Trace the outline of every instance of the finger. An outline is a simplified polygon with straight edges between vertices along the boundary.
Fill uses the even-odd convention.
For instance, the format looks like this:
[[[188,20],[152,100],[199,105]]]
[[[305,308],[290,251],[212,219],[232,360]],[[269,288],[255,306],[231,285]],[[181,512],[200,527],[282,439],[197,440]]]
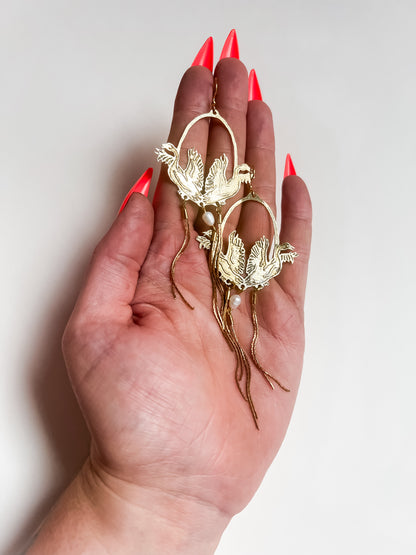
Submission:
[[[108,232],[96,247],[85,283],[78,298],[74,312],[74,317],[79,316],[88,321],[108,322],[110,320],[123,324],[130,323],[132,316],[131,303],[135,292],[140,270],[146,256],[153,235],[153,212],[152,205],[145,196],[139,193],[134,193],[129,200],[123,211],[117,218]]]
[[[246,121],[248,97],[248,79],[247,70],[240,60],[233,58],[224,58],[216,65],[215,76],[217,84],[216,107],[220,115],[226,120],[232,131],[236,141],[238,159],[234,161],[234,150],[230,135],[228,131],[221,122],[214,118],[211,120],[206,163],[207,171],[211,166],[213,162],[224,154],[228,157],[228,164],[226,173],[228,180],[231,176],[234,164],[241,164],[244,160],[246,141]],[[229,219],[230,225],[235,225],[238,220],[238,211],[236,210]],[[237,200],[237,194],[224,206],[223,215],[229,206]],[[244,190],[241,186],[240,196],[244,195]]]
[[[213,84],[213,75],[207,68],[200,66],[193,66],[186,71],[179,86],[175,102],[172,122],[168,140],[172,145],[177,146],[186,126],[198,115],[209,112],[212,100]],[[170,241],[173,245],[173,255],[177,250],[176,242],[181,243],[183,236],[183,225],[181,217],[181,201],[178,194],[176,185],[172,183],[167,174],[166,166],[162,165],[159,181],[154,198],[155,216],[155,242],[165,241],[167,233],[177,237],[177,241]],[[191,127],[183,143],[180,154],[180,167],[186,167],[187,157],[187,150],[191,147],[199,152],[205,162],[209,127],[209,118],[204,118]],[[187,205],[191,220],[197,211],[190,201]]]
[[[272,113],[268,106],[260,100],[249,101],[247,116],[247,134],[245,160],[255,171],[255,177],[252,182],[253,189],[271,208],[276,215],[275,164],[275,143]],[[248,245],[253,243],[264,235],[268,238],[273,231],[269,215],[263,206],[255,202],[248,202],[242,205],[238,228],[239,234],[243,236]]]
[[[298,255],[295,259],[293,265],[285,265],[282,271],[276,279],[282,288],[295,302],[299,307],[303,307],[311,242],[312,211],[311,200],[306,185],[299,177],[292,175],[284,179],[282,187],[282,222],[280,234],[280,242],[289,242],[294,248]]]

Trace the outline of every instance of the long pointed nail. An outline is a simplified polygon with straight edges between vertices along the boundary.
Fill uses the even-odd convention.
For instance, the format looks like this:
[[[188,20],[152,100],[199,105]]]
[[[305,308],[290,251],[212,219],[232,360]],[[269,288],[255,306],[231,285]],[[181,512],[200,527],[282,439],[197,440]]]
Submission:
[[[225,42],[220,56],[220,60],[226,58],[235,58],[239,59],[239,48],[235,29],[232,29],[227,38]]]
[[[212,72],[213,68],[213,38],[209,37],[205,42],[201,48],[193,61],[192,66],[204,66]]]
[[[285,178],[291,175],[296,175],[296,173],[290,154],[287,154],[286,159],[284,173],[284,178]]]
[[[249,74],[248,85],[248,101],[255,100],[262,100],[262,96],[257,77],[256,73],[254,69],[252,69]]]
[[[133,186],[127,194],[119,210],[119,214],[122,212],[133,193],[137,192],[142,194],[147,197],[149,192],[150,185],[153,173],[153,168],[150,167],[146,170]]]

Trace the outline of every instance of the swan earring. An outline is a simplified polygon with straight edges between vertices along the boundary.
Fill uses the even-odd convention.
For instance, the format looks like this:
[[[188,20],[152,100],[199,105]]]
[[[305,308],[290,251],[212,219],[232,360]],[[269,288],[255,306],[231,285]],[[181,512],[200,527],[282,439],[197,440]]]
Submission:
[[[289,243],[279,243],[279,238],[276,219],[269,205],[254,192],[250,183],[248,194],[230,207],[223,219],[220,216],[216,226],[197,237],[200,247],[209,250],[209,266],[212,282],[212,304],[213,312],[224,336],[236,357],[235,379],[240,392],[249,405],[256,426],[258,417],[250,394],[251,368],[249,359],[236,334],[233,315],[233,310],[241,304],[240,292],[250,288],[251,302],[251,317],[253,328],[253,333],[250,348],[251,361],[273,390],[276,384],[286,392],[290,390],[264,368],[257,355],[257,345],[259,334],[257,314],[257,293],[269,284],[270,280],[280,274],[284,262],[293,264],[297,254]],[[227,237],[227,250],[223,252],[225,240],[224,234],[227,221],[234,210],[239,206],[248,202],[253,202],[262,205],[271,219],[274,233],[271,245],[268,238],[263,236],[252,245],[247,261],[245,245],[235,229]]]
[[[202,209],[202,220],[209,226],[215,226],[215,214],[206,207],[213,207],[219,218],[221,217],[221,208],[227,201],[238,193],[242,183],[249,185],[254,177],[254,171],[246,164],[237,164],[238,156],[236,140],[228,123],[219,113],[216,108],[216,100],[217,82],[215,82],[215,88],[210,111],[194,118],[186,127],[176,148],[172,143],[166,143],[156,150],[157,160],[166,164],[169,178],[177,187],[177,191],[182,201],[182,208],[185,231],[185,236],[181,247],[172,261],[170,274],[173,296],[179,295],[184,302],[191,308],[193,308],[183,295],[175,280],[175,268],[180,257],[188,246],[190,237],[189,220],[186,204],[189,200]],[[202,119],[214,119],[220,122],[226,129],[230,136],[233,148],[233,169],[231,178],[227,179],[226,174],[229,163],[228,157],[224,154],[213,162],[205,179],[205,169],[201,155],[194,148],[189,148],[187,152],[187,163],[185,168],[180,166],[180,155],[183,143],[191,128]]]
[[[235,377],[238,388],[242,396],[249,405],[256,427],[258,418],[250,393],[251,371],[250,361],[236,334],[232,311],[241,304],[240,292],[251,288],[251,316],[253,332],[250,348],[251,361],[274,390],[274,383],[285,391],[289,391],[261,365],[257,355],[257,345],[259,331],[256,308],[258,291],[267,286],[270,280],[279,274],[284,262],[293,263],[297,254],[289,243],[280,243],[276,219],[269,205],[254,192],[252,186],[255,171],[246,164],[237,165],[238,155],[236,141],[232,130],[227,122],[218,112],[215,101],[216,93],[215,88],[211,110],[194,118],[185,128],[177,147],[170,143],[163,144],[161,148],[156,150],[158,160],[167,164],[168,176],[177,187],[177,191],[182,201],[185,235],[182,245],[172,262],[170,273],[173,297],[179,296],[189,307],[193,308],[182,294],[175,280],[175,269],[177,262],[189,243],[190,236],[189,221],[186,204],[189,200],[203,210],[202,220],[211,228],[196,238],[200,247],[209,251],[208,261],[212,284],[212,309],[219,326],[230,347],[235,352],[236,362]],[[201,155],[193,148],[188,149],[187,165],[184,169],[179,163],[182,145],[191,127],[204,118],[217,119],[229,133],[233,148],[233,168],[231,177],[227,180],[226,173],[229,162],[225,154],[214,160],[205,179],[205,170]],[[231,231],[226,241],[224,236],[225,226],[232,212],[239,206],[248,202],[254,202],[263,206],[272,222],[274,234],[271,242],[264,236],[255,242],[246,261],[246,252],[244,244],[236,230]],[[247,195],[236,201],[222,218],[222,206],[239,192],[242,184],[248,187]],[[215,210],[215,214],[206,208],[212,206]],[[223,253],[224,243],[227,243],[227,251]]]

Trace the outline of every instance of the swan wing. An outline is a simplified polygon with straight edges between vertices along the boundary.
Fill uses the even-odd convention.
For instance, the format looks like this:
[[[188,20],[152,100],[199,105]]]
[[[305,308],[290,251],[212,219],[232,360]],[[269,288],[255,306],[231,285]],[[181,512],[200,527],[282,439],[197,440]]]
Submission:
[[[229,235],[229,240],[227,252],[227,258],[229,259],[230,265],[234,273],[238,274],[242,276],[244,272],[245,268],[245,250],[244,243],[238,235],[235,230]]]
[[[244,245],[235,230],[230,235],[226,254],[220,252],[218,259],[218,269],[222,280],[228,285],[233,284],[240,288],[243,288],[245,284],[245,280],[243,275],[245,266],[245,250]]]
[[[185,169],[185,174],[195,185],[198,190],[202,190],[203,182],[204,171],[204,167],[201,155],[194,149],[190,148],[188,151],[188,158],[187,165]]]
[[[205,195],[207,199],[209,199],[215,196],[214,193],[223,186],[226,181],[226,169],[228,165],[228,157],[224,154],[219,158],[215,159],[209,170],[208,174],[205,180]]]
[[[269,240],[264,236],[257,241],[256,241],[251,249],[249,257],[247,263],[247,276],[251,276],[259,267],[264,268],[266,264],[267,260],[267,253],[269,246]]]

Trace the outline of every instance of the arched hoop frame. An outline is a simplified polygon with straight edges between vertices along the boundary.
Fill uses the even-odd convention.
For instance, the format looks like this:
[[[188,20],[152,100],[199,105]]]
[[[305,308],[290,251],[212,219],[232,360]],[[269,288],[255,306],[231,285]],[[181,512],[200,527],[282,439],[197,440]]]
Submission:
[[[218,259],[225,254],[221,252],[223,248],[225,226],[229,217],[236,208],[246,202],[255,202],[263,206],[268,213],[273,225],[274,236],[268,248],[273,250],[275,245],[279,245],[279,234],[277,221],[270,206],[252,190],[246,196],[236,201],[229,209],[222,220],[218,221],[218,226],[216,231],[217,235],[216,259],[217,258],[216,264],[218,267]],[[278,258],[273,254],[272,259],[268,260],[271,264],[275,261],[276,272],[269,277],[255,281],[247,282],[244,276],[239,272],[235,272],[230,267],[228,273],[222,269],[220,278],[228,285],[232,284],[242,291],[252,286],[256,289],[260,289],[266,286],[271,279],[280,273],[281,267],[281,263]]]
[[[199,121],[203,119],[212,118],[216,119],[222,123],[227,130],[231,138],[232,143],[233,147],[233,168],[235,171],[238,161],[237,144],[232,130],[228,123],[217,111],[212,109],[210,112],[202,114],[196,117],[190,121],[184,130],[178,144],[177,149],[180,155],[182,147],[184,141],[191,128]]]

